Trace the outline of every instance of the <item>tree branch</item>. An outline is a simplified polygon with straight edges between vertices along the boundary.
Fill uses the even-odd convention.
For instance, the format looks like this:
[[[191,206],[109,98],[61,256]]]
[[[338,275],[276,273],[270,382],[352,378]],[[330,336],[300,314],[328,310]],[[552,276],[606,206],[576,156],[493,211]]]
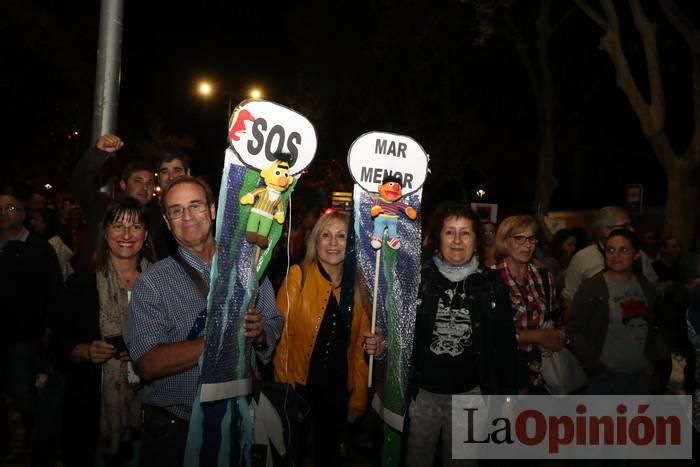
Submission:
[[[505,6],[504,11],[504,18],[511,31],[514,39],[515,49],[523,64],[527,73],[534,98],[538,108],[538,111],[541,112],[540,106],[541,94],[541,84],[533,65],[532,61],[527,52],[527,48],[525,40],[518,30],[510,15],[509,8]]]
[[[695,167],[700,163],[700,130],[697,122],[700,117],[700,29],[694,24],[690,20],[678,7],[675,1],[666,0],[659,3],[660,7],[667,19],[687,42],[691,50],[692,70],[692,92],[693,114],[696,121],[695,130],[692,137],[687,151],[686,156]]]
[[[608,30],[608,25],[606,19],[601,15],[589,4],[587,0],[575,0],[575,2],[580,9],[603,30],[606,31]]]
[[[538,36],[537,39],[537,52],[540,74],[540,103],[541,113],[540,117],[541,135],[542,140],[540,145],[547,146],[551,146],[550,141],[545,141],[552,138],[554,108],[556,104],[554,88],[549,60],[547,53],[548,40],[551,34],[550,20],[551,4],[551,0],[540,0],[540,9],[539,16],[536,23]],[[547,157],[554,157],[551,153]],[[547,153],[544,150],[542,154]]]
[[[666,102],[663,86],[663,78],[661,74],[661,68],[656,37],[657,25],[649,20],[642,10],[642,8],[640,0],[629,0],[629,4],[631,9],[634,23],[642,38],[645,56],[650,92],[650,104],[648,108],[649,123],[649,128],[646,130],[654,134],[661,132],[665,132]]]
[[[551,34],[550,21],[551,0],[540,0],[540,13],[536,23],[538,32],[537,45],[538,59],[541,72],[541,82],[542,97],[547,105],[554,106],[554,98],[553,85],[547,50],[548,40]]]
[[[571,15],[577,11],[577,7],[572,7],[564,14],[562,16],[551,29],[551,34],[555,34],[563,25],[569,18]]]
[[[619,23],[613,0],[602,0],[603,9],[607,20],[608,26],[607,32],[601,39],[600,44],[600,48],[606,51],[610,57],[616,72],[616,79],[618,86],[623,92],[629,101],[632,108],[640,120],[643,132],[646,135],[650,126],[648,122],[648,106],[641,94],[631,71],[622,47],[621,42]]]
[[[664,14],[667,19],[687,42],[693,51],[700,52],[700,29],[695,25],[690,20],[678,7],[675,1],[669,0],[665,0],[658,3]]]

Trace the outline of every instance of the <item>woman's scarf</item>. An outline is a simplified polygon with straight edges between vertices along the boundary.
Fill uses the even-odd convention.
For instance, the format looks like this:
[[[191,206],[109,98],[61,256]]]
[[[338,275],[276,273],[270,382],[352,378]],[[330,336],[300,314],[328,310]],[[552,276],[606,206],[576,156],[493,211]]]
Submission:
[[[479,270],[479,264],[477,255],[473,255],[470,261],[461,266],[454,266],[446,265],[439,256],[437,252],[433,256],[433,260],[440,273],[452,282],[459,282],[465,279],[470,275]]]
[[[120,444],[130,441],[132,433],[141,427],[141,384],[131,384],[128,379],[130,362],[123,362],[117,358],[112,358],[102,365],[101,413],[99,437],[103,452],[107,454],[114,454],[118,452]],[[99,301],[99,324],[102,337],[118,334],[122,335],[123,323],[129,308],[129,296],[127,290],[122,287],[118,274],[109,260],[105,269],[96,273],[96,278]],[[138,268],[143,271],[150,263],[143,258]]]

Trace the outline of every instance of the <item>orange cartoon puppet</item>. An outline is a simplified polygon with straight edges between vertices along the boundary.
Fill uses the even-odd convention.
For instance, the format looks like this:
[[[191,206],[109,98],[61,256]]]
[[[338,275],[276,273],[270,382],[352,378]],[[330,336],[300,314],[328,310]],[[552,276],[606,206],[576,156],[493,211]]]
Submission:
[[[371,240],[371,246],[375,249],[380,249],[383,242],[384,231],[388,230],[387,245],[394,250],[400,248],[400,239],[397,233],[398,218],[401,211],[411,220],[415,220],[417,216],[416,210],[404,203],[399,202],[402,196],[401,178],[389,175],[384,177],[381,184],[378,188],[378,197],[373,201],[373,205],[370,211],[370,215],[374,218],[374,231]]]

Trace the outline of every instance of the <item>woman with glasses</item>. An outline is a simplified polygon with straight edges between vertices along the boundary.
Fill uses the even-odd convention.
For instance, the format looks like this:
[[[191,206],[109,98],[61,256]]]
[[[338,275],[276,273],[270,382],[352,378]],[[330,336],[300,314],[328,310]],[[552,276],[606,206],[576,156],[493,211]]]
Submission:
[[[92,466],[97,452],[101,454],[106,466],[119,465],[129,460],[132,455],[132,442],[136,433],[140,430],[141,410],[141,385],[134,371],[122,338],[122,323],[127,313],[131,291],[141,272],[150,265],[151,252],[147,245],[148,230],[145,207],[134,198],[126,197],[113,202],[108,208],[100,226],[91,271],[77,272],[69,277],[51,330],[49,350],[56,364],[65,372],[66,380],[61,448],[63,466]]]
[[[626,229],[618,229],[611,232],[604,243],[605,270],[588,279],[583,281],[574,298],[571,318],[567,325],[572,349],[589,377],[588,394],[649,394],[652,389],[652,378],[654,367],[661,357],[662,346],[657,345],[659,336],[653,320],[653,308],[656,302],[657,290],[643,275],[633,272],[635,259],[640,255],[640,244],[634,233]]]
[[[555,285],[551,274],[546,269],[533,265],[533,255],[537,241],[536,236],[538,225],[534,217],[527,215],[519,215],[506,218],[500,224],[496,233],[495,250],[498,260],[496,267],[509,293],[518,346],[518,388],[521,393],[540,394],[547,394],[541,373],[542,359],[562,349],[565,343],[562,321],[557,299]]]

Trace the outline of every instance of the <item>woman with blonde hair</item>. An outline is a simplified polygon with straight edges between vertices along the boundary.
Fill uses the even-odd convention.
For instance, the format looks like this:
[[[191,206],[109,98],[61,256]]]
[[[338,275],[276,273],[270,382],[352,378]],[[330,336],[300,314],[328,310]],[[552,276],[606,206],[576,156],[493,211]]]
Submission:
[[[516,215],[504,219],[500,224],[496,233],[495,252],[499,259],[496,267],[509,293],[518,346],[518,388],[521,393],[546,394],[541,373],[542,358],[562,349],[565,343],[561,314],[558,305],[553,277],[545,268],[537,267],[533,263],[533,255],[537,241],[536,236],[538,225],[534,217],[527,215]],[[554,327],[545,327],[545,321],[554,321]]]
[[[348,215],[333,211],[318,219],[310,234],[305,257],[301,264],[292,266],[278,291],[277,305],[285,319],[285,325],[275,353],[274,362],[275,379],[292,385],[311,407],[311,415],[301,431],[313,424],[315,465],[339,465],[341,437],[346,421],[353,422],[364,412],[367,401],[368,366],[363,351],[364,334],[369,330],[368,305],[365,290],[357,279],[354,285],[342,283],[349,224]],[[344,296],[352,291],[352,298]]]

